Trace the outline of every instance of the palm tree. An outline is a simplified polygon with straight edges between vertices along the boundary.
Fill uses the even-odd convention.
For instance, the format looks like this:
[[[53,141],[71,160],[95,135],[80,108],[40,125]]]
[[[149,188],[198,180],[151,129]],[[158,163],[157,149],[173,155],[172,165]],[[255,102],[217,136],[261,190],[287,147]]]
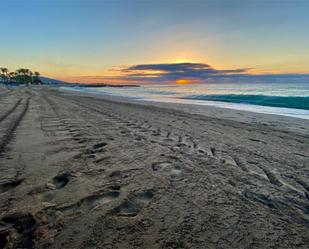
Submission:
[[[40,73],[38,72],[34,72],[34,83],[37,84],[41,84],[41,80],[39,79]]]
[[[15,79],[16,75],[15,72],[10,72],[9,75],[9,80],[11,83],[12,79]]]
[[[17,69],[16,72],[18,81],[21,81],[19,82],[27,84],[31,83],[32,79],[32,73],[29,69],[21,68],[19,69]]]
[[[27,73],[30,78],[30,83],[33,84],[33,75],[32,71],[28,70],[28,73]]]
[[[7,68],[3,67],[0,67],[0,81],[4,82],[8,83],[12,81],[12,80],[18,83],[29,84],[41,84],[41,82],[40,77],[39,79],[40,73],[38,72],[32,72],[31,70],[24,68],[20,68],[18,69],[14,72],[10,72]]]
[[[6,68],[2,67],[0,68],[1,74],[1,76],[2,80],[8,82],[8,76],[9,70]]]
[[[16,79],[17,81],[22,82],[23,77],[24,73],[24,69],[22,68],[20,68],[15,71]]]

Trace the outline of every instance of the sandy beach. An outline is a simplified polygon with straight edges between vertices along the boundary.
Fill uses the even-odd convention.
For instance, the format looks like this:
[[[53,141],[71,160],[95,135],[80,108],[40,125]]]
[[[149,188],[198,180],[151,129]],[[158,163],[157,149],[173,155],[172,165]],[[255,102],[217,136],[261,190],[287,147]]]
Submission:
[[[145,248],[149,249],[170,248],[309,248],[309,131],[308,120],[230,110],[211,107],[148,102],[144,103],[117,97],[100,97],[61,91],[55,88],[42,87],[20,88],[12,90],[0,89],[0,248]]]

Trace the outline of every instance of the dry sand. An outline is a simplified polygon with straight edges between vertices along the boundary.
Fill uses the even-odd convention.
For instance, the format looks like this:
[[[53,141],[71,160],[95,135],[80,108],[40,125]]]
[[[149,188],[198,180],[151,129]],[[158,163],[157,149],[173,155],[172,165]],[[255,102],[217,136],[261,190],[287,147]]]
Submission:
[[[215,108],[151,103],[145,104],[129,102],[118,98],[99,98],[61,92],[45,87],[0,90],[0,248],[200,248],[308,248],[309,240],[309,152],[309,130],[308,121],[277,116],[253,114]]]

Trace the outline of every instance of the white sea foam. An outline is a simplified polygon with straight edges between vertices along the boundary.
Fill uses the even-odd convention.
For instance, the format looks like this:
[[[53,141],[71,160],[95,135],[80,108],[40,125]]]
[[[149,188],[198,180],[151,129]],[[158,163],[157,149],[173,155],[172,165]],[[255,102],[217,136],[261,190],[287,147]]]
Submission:
[[[240,96],[263,96],[276,98],[277,97],[282,100],[288,99],[291,104],[295,106],[293,99],[295,96],[295,101],[300,99],[304,102],[304,106],[308,106],[309,94],[309,84],[223,84],[204,84],[202,85],[188,85],[184,86],[172,85],[147,86],[122,88],[110,87],[64,87],[64,89],[103,95],[112,95],[133,98],[136,100],[163,102],[201,105],[207,105],[219,107],[267,114],[271,114],[295,117],[309,120],[309,110],[284,107],[268,106],[260,103],[256,104],[240,103],[207,100],[207,96],[226,96],[231,95]],[[205,99],[200,99],[199,96],[205,97]],[[198,96],[193,99],[192,96]]]

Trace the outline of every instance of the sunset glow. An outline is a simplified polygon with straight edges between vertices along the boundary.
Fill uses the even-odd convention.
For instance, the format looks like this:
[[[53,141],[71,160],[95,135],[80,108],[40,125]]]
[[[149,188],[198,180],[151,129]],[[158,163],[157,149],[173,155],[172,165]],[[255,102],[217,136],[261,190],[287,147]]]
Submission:
[[[191,82],[190,80],[186,79],[180,79],[175,81],[177,82],[175,83],[183,85],[188,84],[192,83]]]
[[[20,2],[17,9],[14,1],[3,1],[2,8],[6,10],[0,17],[4,30],[1,39],[0,57],[3,64],[12,70],[22,67],[33,68],[46,76],[72,82],[93,83],[109,83],[126,84],[134,82],[140,84],[167,83],[187,84],[193,82],[203,82],[216,80],[211,74],[196,77],[195,69],[182,74],[177,70],[177,78],[170,70],[167,77],[163,77],[166,72],[155,68],[133,71],[121,71],[113,69],[126,68],[136,65],[161,64],[201,63],[209,65],[216,70],[229,70],[246,69],[246,75],[284,74],[309,74],[309,56],[305,51],[309,51],[309,33],[305,32],[309,19],[308,15],[309,3],[275,2],[254,1],[250,4],[244,1],[237,1],[233,5],[225,1],[198,1],[193,4],[187,0],[175,5],[173,1],[145,3],[137,1],[118,1],[114,2],[94,1],[87,3],[83,1],[75,1],[74,6],[68,1],[38,1]],[[32,11],[36,15],[23,15]],[[24,26],[32,28],[25,31]]]

